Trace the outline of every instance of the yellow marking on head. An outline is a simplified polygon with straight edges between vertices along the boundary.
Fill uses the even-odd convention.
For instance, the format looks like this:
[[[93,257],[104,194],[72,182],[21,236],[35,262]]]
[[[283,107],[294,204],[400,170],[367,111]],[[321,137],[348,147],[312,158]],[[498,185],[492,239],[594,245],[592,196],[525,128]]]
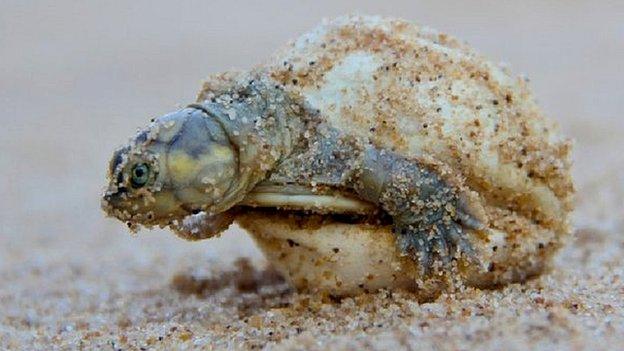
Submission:
[[[215,159],[216,160],[223,162],[231,162],[233,159],[233,152],[230,146],[220,145],[216,144],[211,148],[212,154],[212,155]]]
[[[198,158],[194,158],[187,153],[181,150],[172,150],[168,156],[168,164],[173,182],[177,185],[188,184],[198,179],[199,172],[208,166],[213,166],[216,171],[221,171],[219,166],[226,166],[234,160],[234,155],[230,147],[216,144],[211,147],[209,153],[201,154]]]
[[[153,195],[155,200],[148,208],[161,216],[165,214],[169,214],[176,215],[180,210],[179,206],[180,204],[173,193],[169,192],[160,192]]]

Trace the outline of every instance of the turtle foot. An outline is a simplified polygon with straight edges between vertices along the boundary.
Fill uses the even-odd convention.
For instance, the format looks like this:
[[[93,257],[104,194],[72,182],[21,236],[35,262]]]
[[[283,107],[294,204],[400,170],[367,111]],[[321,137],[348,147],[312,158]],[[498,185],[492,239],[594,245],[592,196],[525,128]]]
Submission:
[[[232,223],[236,214],[235,210],[230,210],[223,213],[215,215],[210,215],[203,211],[196,214],[190,215],[179,221],[169,225],[170,229],[179,237],[186,240],[193,241],[202,240],[216,236],[227,229]]]
[[[446,222],[442,220],[429,224],[424,225],[419,223],[415,224],[394,226],[394,232],[397,237],[397,244],[401,253],[413,259],[418,262],[422,276],[427,276],[431,274],[434,268],[449,269],[453,260],[462,256],[470,262],[478,264],[479,261],[472,245],[466,236],[466,229],[480,229],[481,227],[478,221],[473,218],[466,215],[465,219],[458,215],[458,219],[461,223],[454,221]]]

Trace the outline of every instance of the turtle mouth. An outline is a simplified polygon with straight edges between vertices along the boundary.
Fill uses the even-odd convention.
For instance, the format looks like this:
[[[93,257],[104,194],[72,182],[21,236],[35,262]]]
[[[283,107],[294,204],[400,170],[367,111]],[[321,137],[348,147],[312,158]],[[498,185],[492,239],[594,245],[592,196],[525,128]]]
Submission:
[[[114,189],[106,191],[101,200],[101,208],[107,215],[128,223],[139,224],[150,224],[145,221],[150,219],[147,214],[143,214],[138,212],[139,207],[136,200],[129,197],[128,189],[122,186]]]
[[[180,221],[195,212],[192,210],[181,206],[179,202],[171,192],[164,191],[153,193],[146,189],[140,189],[131,191],[125,187],[119,187],[113,186],[103,194],[101,201],[101,209],[109,216],[127,223],[130,228],[137,228],[140,226],[151,227],[155,226],[164,227],[176,221]]]

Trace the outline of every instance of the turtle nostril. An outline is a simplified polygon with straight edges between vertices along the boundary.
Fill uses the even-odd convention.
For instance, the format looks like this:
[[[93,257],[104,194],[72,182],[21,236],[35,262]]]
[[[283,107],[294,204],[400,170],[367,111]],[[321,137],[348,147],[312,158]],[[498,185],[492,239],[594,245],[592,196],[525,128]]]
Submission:
[[[123,174],[123,172],[119,172],[117,175],[117,176],[116,180],[117,184],[123,184],[124,179]]]
[[[102,206],[105,207],[112,206],[114,207],[119,205],[120,201],[127,196],[124,194],[128,193],[128,188],[124,186],[120,186],[114,189],[110,189],[103,195],[102,200]]]

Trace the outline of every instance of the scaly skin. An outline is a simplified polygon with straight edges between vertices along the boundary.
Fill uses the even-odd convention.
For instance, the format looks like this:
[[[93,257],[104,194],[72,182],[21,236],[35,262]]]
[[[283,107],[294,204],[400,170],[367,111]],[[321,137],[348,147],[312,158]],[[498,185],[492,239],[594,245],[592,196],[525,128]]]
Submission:
[[[459,250],[471,259],[475,258],[472,248],[464,233],[464,229],[482,229],[482,224],[471,215],[467,206],[463,204],[456,189],[446,184],[438,174],[414,160],[410,160],[395,153],[368,147],[363,152],[357,167],[348,179],[350,184],[362,198],[377,204],[393,218],[393,231],[397,236],[397,242],[402,252],[413,257],[418,257],[422,268],[426,271],[431,267],[433,254],[437,254],[444,265],[448,265],[455,249]]]
[[[108,214],[128,223],[130,225],[161,226],[176,225],[187,216],[205,211],[211,219],[229,210],[243,199],[248,192],[275,166],[278,160],[290,154],[301,129],[302,113],[297,104],[291,102],[282,91],[261,81],[250,79],[240,88],[221,95],[200,105],[194,105],[156,119],[143,131],[133,138],[128,145],[118,150],[113,156],[109,170],[109,186],[103,197],[102,207]],[[147,164],[149,168],[149,177],[145,184],[133,184],[133,171],[140,164]]]
[[[321,125],[315,127],[316,135],[307,139],[287,158],[280,163],[277,169],[261,184],[266,185],[305,184],[319,186],[327,186],[354,193],[363,200],[374,203],[393,218],[393,232],[397,235],[397,243],[403,253],[419,260],[424,271],[428,271],[436,254],[446,266],[457,250],[474,260],[475,256],[471,245],[464,233],[465,229],[482,230],[482,224],[473,215],[457,189],[447,184],[440,175],[417,160],[409,159],[394,152],[375,148],[364,141],[343,135],[329,127]]]
[[[364,200],[374,204],[391,216],[399,247],[403,253],[419,261],[424,272],[430,271],[435,256],[446,266],[455,254],[464,253],[473,258],[472,248],[465,235],[465,229],[479,229],[481,225],[462,202],[458,190],[448,184],[434,171],[417,160],[409,159],[391,151],[378,149],[363,140],[346,135],[324,124],[322,117],[305,108],[305,104],[288,95],[270,80],[254,76],[207,100],[158,119],[144,132],[139,134],[129,145],[116,153],[111,164],[109,189],[104,196],[103,207],[109,214],[134,225],[152,225],[169,226],[180,236],[192,240],[210,237],[226,229],[235,219],[242,200],[258,185],[303,185],[313,188],[319,185],[354,194]],[[149,180],[143,183],[145,170],[149,171]]]

